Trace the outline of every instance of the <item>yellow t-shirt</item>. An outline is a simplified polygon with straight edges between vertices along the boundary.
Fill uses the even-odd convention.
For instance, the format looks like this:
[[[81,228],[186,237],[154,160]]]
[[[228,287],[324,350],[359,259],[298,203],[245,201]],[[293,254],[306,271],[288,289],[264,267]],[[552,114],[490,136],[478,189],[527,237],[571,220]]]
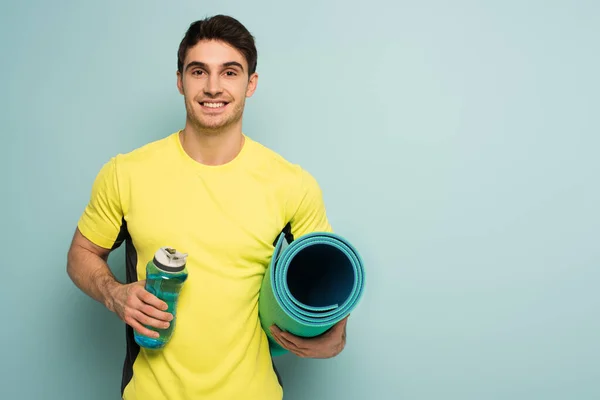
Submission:
[[[308,172],[246,136],[243,148],[235,159],[221,166],[208,166],[196,162],[183,151],[178,132],[125,154],[119,154],[103,166],[94,183],[90,200],[77,226],[83,235],[100,247],[115,248],[126,242],[127,282],[145,279],[145,266],[161,246],[170,246],[189,254],[187,266],[189,275],[180,294],[175,329],[171,340],[163,350],[151,351],[139,347],[133,340],[133,330],[127,325],[127,348],[121,391],[125,400],[183,399],[282,400],[282,389],[274,370],[266,336],[259,322],[258,300],[261,283],[274,249],[273,243],[287,222],[291,224],[291,232],[296,238],[311,231],[331,231],[319,185]]]

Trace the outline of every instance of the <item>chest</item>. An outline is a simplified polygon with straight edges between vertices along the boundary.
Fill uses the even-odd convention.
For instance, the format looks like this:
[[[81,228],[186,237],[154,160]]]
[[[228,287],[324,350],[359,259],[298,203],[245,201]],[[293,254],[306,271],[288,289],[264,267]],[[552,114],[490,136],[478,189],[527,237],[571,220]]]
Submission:
[[[216,265],[234,267],[256,272],[267,265],[273,250],[273,242],[285,224],[286,188],[275,183],[257,182],[250,177],[233,179],[214,179],[198,177],[158,176],[152,184],[131,182],[130,204],[126,217],[129,231],[137,248],[148,257],[161,246],[172,246],[190,254],[190,260],[199,264],[206,263],[212,267]]]

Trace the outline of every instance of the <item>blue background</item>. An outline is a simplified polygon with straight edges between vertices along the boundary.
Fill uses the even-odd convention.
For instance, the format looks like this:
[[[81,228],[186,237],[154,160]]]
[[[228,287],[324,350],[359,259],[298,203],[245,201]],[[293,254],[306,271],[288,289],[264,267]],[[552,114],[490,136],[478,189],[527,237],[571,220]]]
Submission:
[[[99,167],[116,153],[128,151],[182,128],[186,113],[176,86],[176,53],[179,42],[191,21],[221,12],[239,18],[256,37],[259,52],[257,93],[248,101],[243,132],[307,168],[321,183],[332,224],[362,250],[369,271],[365,297],[349,321],[347,350],[333,360],[306,360],[287,355],[277,360],[286,385],[286,400],[323,399],[491,400],[496,399],[600,399],[599,184],[600,3],[592,1],[366,1],[238,2],[160,1],[27,1],[0,2],[0,130],[2,135],[1,180],[3,342],[1,399],[118,399],[124,348],[124,326],[117,317],[76,289],[65,272],[67,248]],[[122,248],[109,259],[118,277],[124,278]]]

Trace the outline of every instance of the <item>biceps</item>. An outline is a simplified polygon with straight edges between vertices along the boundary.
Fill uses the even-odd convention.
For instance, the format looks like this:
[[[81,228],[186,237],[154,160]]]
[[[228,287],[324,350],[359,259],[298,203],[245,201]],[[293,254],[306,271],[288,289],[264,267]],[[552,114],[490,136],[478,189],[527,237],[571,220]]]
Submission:
[[[106,248],[99,246],[88,239],[84,236],[78,228],[76,228],[73,238],[70,251],[82,250],[90,252],[100,257],[106,261],[111,251],[111,249]]]

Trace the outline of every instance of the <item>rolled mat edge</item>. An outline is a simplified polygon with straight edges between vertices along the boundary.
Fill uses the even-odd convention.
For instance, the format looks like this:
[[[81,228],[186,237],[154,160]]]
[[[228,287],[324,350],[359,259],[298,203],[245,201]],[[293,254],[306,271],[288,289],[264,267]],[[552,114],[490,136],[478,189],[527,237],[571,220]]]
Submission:
[[[285,247],[285,235],[281,234],[278,239],[270,262],[264,275],[259,294],[259,317],[261,325],[268,339],[270,352],[274,356],[282,355],[288,352],[273,339],[270,329],[271,325],[276,325],[281,329],[295,335],[308,338],[321,335],[350,314],[356,307],[362,298],[365,285],[365,273],[363,259],[357,250],[350,242],[340,235],[329,232],[315,232],[298,237]],[[345,282],[340,282],[347,295],[337,303],[315,306],[308,305],[295,298],[288,285],[288,273],[293,261],[303,252],[316,245],[320,245],[319,249],[330,250],[335,249],[336,253],[343,254],[345,263],[342,267],[346,268],[350,267],[353,275],[351,283]],[[332,267],[331,264],[323,267]]]

